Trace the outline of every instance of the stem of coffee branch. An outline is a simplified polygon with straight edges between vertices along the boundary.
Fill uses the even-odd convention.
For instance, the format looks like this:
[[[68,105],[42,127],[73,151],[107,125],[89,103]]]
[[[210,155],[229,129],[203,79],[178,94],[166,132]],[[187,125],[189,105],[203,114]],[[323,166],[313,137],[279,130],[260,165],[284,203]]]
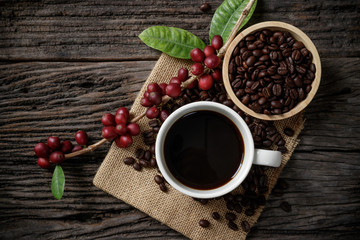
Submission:
[[[241,25],[245,19],[248,15],[255,1],[256,0],[250,0],[246,7],[245,7],[236,23],[231,32],[227,40],[220,50],[219,51],[217,55],[221,60],[224,56],[228,47],[235,37],[240,28]],[[65,159],[71,158],[77,156],[90,152],[94,151],[96,149],[100,146],[108,141],[105,138],[101,140],[92,145],[90,145],[83,149],[72,153],[66,154],[65,155]],[[189,79],[182,83],[182,89],[184,89],[194,81],[201,77],[201,75],[197,76],[193,75],[191,75]],[[146,114],[146,108],[141,114],[133,118],[130,122],[136,122],[143,118]],[[166,95],[162,97],[162,103],[160,104],[166,104],[172,98]],[[209,69],[205,67],[204,73],[202,74],[206,74],[210,72],[210,69]]]

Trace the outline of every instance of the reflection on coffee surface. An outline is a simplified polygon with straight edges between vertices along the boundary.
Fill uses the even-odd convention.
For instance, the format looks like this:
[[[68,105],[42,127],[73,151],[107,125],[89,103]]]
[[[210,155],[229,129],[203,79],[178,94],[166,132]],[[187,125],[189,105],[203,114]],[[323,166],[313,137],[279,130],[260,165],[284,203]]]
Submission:
[[[166,135],[164,147],[165,162],[171,173],[176,179],[186,186],[197,189],[212,189],[217,188],[225,184],[231,180],[239,169],[243,158],[244,150],[244,145],[242,137],[236,125],[229,119],[221,114],[211,111],[196,111],[187,114],[176,121],[171,127]]]

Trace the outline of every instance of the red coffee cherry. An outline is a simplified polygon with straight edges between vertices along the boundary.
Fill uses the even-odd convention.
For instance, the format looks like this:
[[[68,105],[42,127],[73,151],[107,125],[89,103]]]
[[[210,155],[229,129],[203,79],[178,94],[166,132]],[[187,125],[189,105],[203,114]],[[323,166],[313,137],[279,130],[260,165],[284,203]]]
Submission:
[[[158,85],[160,86],[158,87],[160,87],[162,91],[162,95],[166,95],[166,89],[165,91],[167,84],[166,83],[162,83]]]
[[[198,82],[199,81],[195,80],[194,81],[190,83],[187,87],[187,89],[191,89],[195,88],[198,84]]]
[[[212,47],[213,47],[217,50],[219,50],[223,45],[223,40],[221,36],[220,35],[216,35],[212,38],[211,43]]]
[[[203,64],[199,63],[196,63],[192,65],[191,68],[191,73],[197,76],[202,74],[204,72],[204,68]]]
[[[73,144],[70,142],[72,141],[66,140],[62,142],[61,145],[61,149],[60,147],[61,152],[66,153],[67,153],[71,152],[73,148]]]
[[[166,119],[170,114],[167,110],[162,110],[160,113],[160,119],[163,123]]]
[[[153,104],[148,98],[144,97],[142,99],[141,97],[140,104],[144,107],[149,107],[153,106]],[[117,120],[122,122],[125,121],[126,124],[126,120],[127,121],[125,117],[124,116],[124,120],[121,119],[122,120]],[[118,117],[121,118],[123,117]]]
[[[222,81],[222,72],[221,70],[217,68],[218,69],[213,70],[215,71],[211,73],[212,76],[215,81],[220,82]]]
[[[133,141],[131,136],[127,135],[123,135],[125,136],[121,136],[115,139],[115,142],[118,147],[122,148],[126,148],[132,145]]]
[[[52,150],[56,150],[59,149],[61,145],[59,137],[51,136],[50,137],[49,136],[47,140],[47,144]]]
[[[149,84],[148,84],[147,88],[147,92],[151,93],[152,92],[157,92],[161,93],[161,89],[159,85],[156,83],[151,83]]]
[[[117,124],[115,128],[115,132],[119,135],[125,135],[127,132],[127,128],[125,124],[123,123],[119,123],[121,124]]]
[[[152,119],[158,117],[159,113],[159,110],[154,106],[149,108],[148,108],[146,112],[146,117],[150,119]]]
[[[181,88],[179,84],[170,83],[166,88],[166,94],[170,97],[175,98],[179,96],[180,96],[181,92]]]
[[[127,120],[129,117],[129,110],[125,107],[120,107],[117,111],[115,115],[115,116],[119,114],[123,114],[126,118]]]
[[[201,76],[199,80],[199,88],[203,90],[208,90],[212,87],[213,83],[213,79],[210,74],[206,74],[202,76]]]
[[[44,143],[39,143],[35,145],[34,150],[35,154],[39,157],[45,158],[49,157],[50,153],[50,148]]]
[[[127,122],[127,118],[122,114],[118,114],[115,116],[115,120],[117,124],[123,123],[124,124],[128,123]],[[148,100],[151,104],[152,107],[153,104]]]
[[[188,76],[188,69],[184,68],[180,68],[178,71],[178,77],[181,82],[183,82],[187,80]]]
[[[170,83],[174,83],[180,85],[181,85],[181,82],[179,78],[178,77],[175,77],[171,78],[172,79],[168,82]]]
[[[196,49],[192,49],[190,53],[190,55],[191,59],[195,62],[202,62],[204,60],[205,56],[205,54],[198,48],[194,48]]]
[[[111,140],[115,138],[116,136],[117,138],[117,135],[115,127],[111,126],[105,126],[107,127],[103,127],[102,132],[103,139],[104,138],[108,140]]]
[[[43,158],[42,157],[38,158],[37,162],[38,166],[39,166],[44,169],[46,169],[50,167],[50,163],[48,159],[47,158]]]
[[[82,150],[83,147],[79,145],[75,145],[72,150],[72,152],[74,152]]]
[[[126,126],[128,132],[131,136],[135,136],[139,134],[140,134],[140,126],[136,123],[131,123]]]
[[[162,94],[159,92],[151,92],[149,95],[148,99],[149,99],[151,103],[153,103],[155,105],[159,105],[162,101]]]
[[[65,157],[63,153],[58,151],[51,153],[49,160],[53,163],[55,164],[59,164],[63,162],[65,159]]]
[[[212,46],[207,46],[205,47],[203,53],[204,51],[205,57],[207,57],[213,55],[217,52],[216,51]]]
[[[114,115],[110,113],[105,113],[107,114],[104,114],[101,120],[102,124],[105,126],[115,126],[116,124],[115,120],[115,116]]]
[[[210,55],[212,56],[206,57],[206,59],[204,61],[205,64],[208,68],[213,69],[214,69],[219,66],[221,62],[220,58],[215,55]]]
[[[86,145],[88,141],[88,136],[86,132],[82,130],[79,130],[75,135],[75,139],[78,144],[81,145]]]

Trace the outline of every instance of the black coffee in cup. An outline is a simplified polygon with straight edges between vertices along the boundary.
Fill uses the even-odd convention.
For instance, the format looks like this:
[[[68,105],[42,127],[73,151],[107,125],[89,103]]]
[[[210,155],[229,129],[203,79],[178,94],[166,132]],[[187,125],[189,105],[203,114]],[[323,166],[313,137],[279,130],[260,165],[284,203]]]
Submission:
[[[244,154],[244,145],[242,137],[238,129],[234,123],[224,115],[216,112],[204,110],[205,111],[195,111],[187,114],[178,119],[170,128],[165,138],[164,147],[164,153],[166,165],[173,176],[183,184],[191,188],[203,190],[208,190],[217,188],[222,186],[229,182],[236,174],[241,165]]]

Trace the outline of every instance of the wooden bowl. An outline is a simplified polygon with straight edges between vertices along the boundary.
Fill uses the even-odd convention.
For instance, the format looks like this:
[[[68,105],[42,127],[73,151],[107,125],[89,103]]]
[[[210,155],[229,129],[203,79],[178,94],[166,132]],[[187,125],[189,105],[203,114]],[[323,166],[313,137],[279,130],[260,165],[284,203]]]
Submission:
[[[273,21],[269,21],[267,22],[263,22],[252,26],[239,33],[237,37],[232,41],[225,55],[223,62],[223,69],[222,71],[224,84],[227,92],[232,100],[241,110],[250,115],[256,118],[264,120],[280,120],[288,118],[295,115],[304,109],[311,101],[315,95],[318,89],[320,83],[321,75],[321,64],[319,55],[315,46],[307,35],[299,29],[289,24],[281,22]],[[315,77],[312,83],[312,88],[305,99],[297,104],[294,108],[285,113],[276,115],[268,115],[255,112],[246,106],[238,99],[233,90],[228,76],[228,69],[231,56],[234,50],[237,45],[244,37],[261,29],[266,29],[282,31],[282,32],[286,31],[290,32],[295,39],[302,42],[308,50],[312,53],[313,57],[313,62],[316,68]]]

